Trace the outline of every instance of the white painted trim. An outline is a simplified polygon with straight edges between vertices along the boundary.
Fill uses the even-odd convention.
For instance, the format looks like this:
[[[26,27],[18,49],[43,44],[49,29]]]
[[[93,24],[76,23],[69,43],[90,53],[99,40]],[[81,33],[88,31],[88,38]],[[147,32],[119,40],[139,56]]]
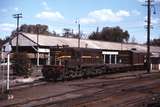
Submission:
[[[12,48],[10,44],[9,44],[5,46],[5,50],[3,51],[7,52],[11,52],[12,50]]]
[[[107,55],[118,55],[118,52],[108,51],[102,51],[102,54]]]
[[[117,55],[115,55],[115,64],[117,64]]]
[[[10,75],[10,54],[6,55],[8,56],[7,61],[7,90],[9,90],[10,86],[9,88],[10,83],[9,85],[10,79],[9,81]]]
[[[50,65],[50,60],[51,58],[50,53],[49,51],[48,56],[47,65]]]
[[[50,51],[50,49],[40,48],[38,48],[38,52],[41,53],[49,53]]]
[[[112,59],[111,61],[112,58],[110,53],[109,58],[109,64],[112,64]]]
[[[106,57],[105,53],[104,55],[104,65],[106,62],[105,61]]]
[[[39,51],[37,54],[37,66],[41,65],[39,63]]]

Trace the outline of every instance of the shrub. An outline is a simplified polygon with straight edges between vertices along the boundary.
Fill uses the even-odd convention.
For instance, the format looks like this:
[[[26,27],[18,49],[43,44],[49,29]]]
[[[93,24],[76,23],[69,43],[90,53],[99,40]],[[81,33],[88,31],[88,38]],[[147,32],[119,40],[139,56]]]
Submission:
[[[31,68],[31,64],[28,56],[27,53],[23,52],[24,53],[17,53],[19,54],[14,53],[13,56],[13,63],[12,68],[13,66],[13,72],[15,75],[27,77],[31,75],[32,71]]]

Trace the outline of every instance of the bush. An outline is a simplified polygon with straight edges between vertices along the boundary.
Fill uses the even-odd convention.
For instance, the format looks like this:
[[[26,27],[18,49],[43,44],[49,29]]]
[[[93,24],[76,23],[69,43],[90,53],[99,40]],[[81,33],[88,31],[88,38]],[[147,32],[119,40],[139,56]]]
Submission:
[[[13,72],[15,75],[27,77],[31,75],[32,71],[31,70],[31,64],[28,56],[27,53],[23,52],[24,53],[13,54],[13,63],[12,68],[13,66]]]

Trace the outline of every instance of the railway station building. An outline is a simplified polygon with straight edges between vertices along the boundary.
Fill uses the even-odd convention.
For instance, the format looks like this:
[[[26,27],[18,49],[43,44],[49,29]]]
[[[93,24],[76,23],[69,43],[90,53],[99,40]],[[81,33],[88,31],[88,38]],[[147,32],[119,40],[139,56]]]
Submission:
[[[19,52],[26,52],[28,55],[32,63],[32,64],[39,65],[51,64],[51,58],[52,60],[51,54],[50,56],[52,50],[59,48],[66,48],[64,47],[77,48],[78,46],[78,40],[77,38],[73,38],[59,37],[43,35],[39,34],[40,35],[20,32],[18,36],[18,42],[17,41],[17,36],[11,37],[9,42],[8,42],[3,45],[3,49],[9,45],[11,45],[13,53],[16,49],[16,44],[18,43],[18,48]],[[133,53],[146,54],[147,50],[147,46],[146,45],[136,44],[122,43],[110,42],[93,40],[81,39],[80,42],[80,49],[90,49],[101,50],[100,54],[102,55],[104,63],[113,64],[121,63],[122,61],[119,57],[121,54],[121,56],[125,55],[124,52],[130,51],[132,55]],[[151,59],[152,63],[151,65],[152,69],[156,69],[160,70],[160,47],[154,47],[152,46],[150,47],[151,51]],[[141,60],[141,57],[136,57],[135,56],[134,61],[138,61]],[[4,58],[6,56],[5,53],[6,52],[2,52]],[[85,54],[83,57],[85,58],[90,57]],[[63,57],[70,57],[69,55],[67,56],[60,56]],[[55,63],[57,59],[55,57]],[[124,53],[122,54],[119,53]],[[145,62],[145,57],[144,60]]]

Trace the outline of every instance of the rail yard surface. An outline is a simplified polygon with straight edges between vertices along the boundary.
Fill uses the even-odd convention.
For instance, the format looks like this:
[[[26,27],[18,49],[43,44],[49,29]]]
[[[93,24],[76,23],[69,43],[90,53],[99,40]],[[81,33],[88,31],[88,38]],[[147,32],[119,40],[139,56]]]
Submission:
[[[149,74],[147,74],[143,72],[129,72],[127,73],[113,74],[100,76],[92,78],[84,79],[79,79],[70,81],[49,82],[39,81],[31,84],[27,84],[25,87],[21,86],[12,87],[12,94],[14,95],[14,99],[10,100],[1,100],[0,103],[0,107],[55,107],[155,107],[151,105],[160,101],[160,73],[158,72],[153,72]]]

